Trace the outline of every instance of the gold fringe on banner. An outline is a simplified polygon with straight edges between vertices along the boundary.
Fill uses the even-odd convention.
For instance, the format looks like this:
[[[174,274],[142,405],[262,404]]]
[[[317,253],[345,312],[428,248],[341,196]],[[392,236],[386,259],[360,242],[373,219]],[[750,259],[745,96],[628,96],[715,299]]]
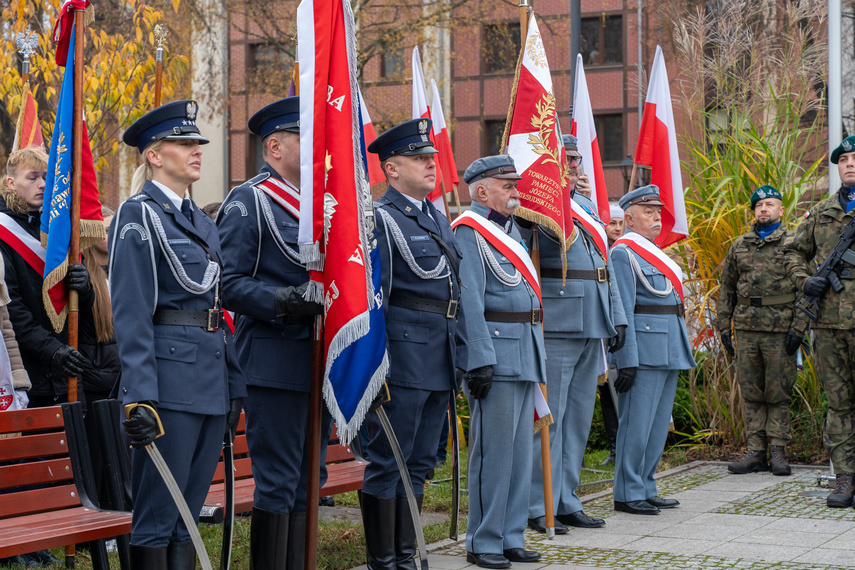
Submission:
[[[534,422],[534,433],[536,433],[541,430],[541,429],[554,423],[553,415],[551,413]]]

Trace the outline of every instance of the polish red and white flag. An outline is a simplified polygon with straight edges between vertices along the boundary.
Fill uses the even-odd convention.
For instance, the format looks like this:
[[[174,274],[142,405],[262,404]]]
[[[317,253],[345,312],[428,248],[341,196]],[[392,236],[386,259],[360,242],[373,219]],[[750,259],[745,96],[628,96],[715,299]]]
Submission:
[[[664,248],[687,237],[688,233],[688,225],[684,199],[684,193],[668,77],[661,48],[657,46],[649,80],[648,88],[635,156],[635,164],[651,167],[651,183],[659,188],[660,198],[664,205],[662,209],[662,230],[655,242],[659,247]]]
[[[577,147],[582,157],[581,165],[583,172],[588,174],[588,179],[591,189],[591,200],[596,206],[599,217],[603,220],[610,220],[609,203],[593,112],[583,66],[583,56],[578,53],[576,64],[576,77],[574,91],[573,113],[571,127],[571,134],[577,137]]]
[[[377,137],[376,133],[363,96],[360,89],[358,93],[360,101],[360,112],[363,128],[364,148],[367,148]],[[369,184],[373,186],[386,180],[377,154],[373,153],[366,153],[367,168],[369,180]]]
[[[432,119],[430,106],[428,106],[424,75],[418,46],[413,48],[412,63],[413,82],[412,95],[412,119],[426,118]],[[437,170],[435,188],[428,196],[428,198],[440,212],[445,212],[445,207],[442,199],[440,163],[437,156]],[[435,134],[434,136],[433,128],[429,136],[436,149]]]
[[[444,117],[439,91],[436,82],[432,78],[431,82],[433,106],[429,107],[432,117],[433,133],[438,154],[438,167],[441,173],[446,193],[452,192],[460,182],[455,161],[453,155],[450,137]]]

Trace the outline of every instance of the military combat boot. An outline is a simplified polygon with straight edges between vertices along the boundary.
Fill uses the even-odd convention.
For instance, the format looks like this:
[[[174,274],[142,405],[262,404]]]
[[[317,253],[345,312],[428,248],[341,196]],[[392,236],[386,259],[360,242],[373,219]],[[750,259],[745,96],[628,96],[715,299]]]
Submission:
[[[784,446],[772,445],[770,451],[770,462],[773,475],[782,476],[786,476],[791,475],[792,469],[785,459]]]
[[[827,498],[827,506],[831,508],[842,508],[851,507],[853,500],[853,494],[855,494],[855,474],[851,473],[838,473],[836,476],[836,485],[834,490]]]
[[[769,466],[766,455],[766,451],[750,450],[743,458],[728,465],[728,469],[731,473],[738,474],[744,474],[769,470]]]

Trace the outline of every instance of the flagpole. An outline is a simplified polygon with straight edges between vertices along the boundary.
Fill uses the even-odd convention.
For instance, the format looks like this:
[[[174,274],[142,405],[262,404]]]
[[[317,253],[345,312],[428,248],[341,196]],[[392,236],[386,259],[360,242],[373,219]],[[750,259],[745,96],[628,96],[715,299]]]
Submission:
[[[308,462],[307,487],[307,505],[304,566],[305,570],[315,570],[317,561],[318,523],[321,434],[321,424],[322,388],[324,369],[324,315],[315,316],[312,356],[312,373],[310,393]]]
[[[154,36],[157,43],[156,54],[155,96],[154,103],[155,108],[161,106],[162,94],[163,53],[163,42],[165,41],[168,29],[164,24],[157,24],[154,29]]]
[[[444,181],[444,179],[440,178],[440,184],[441,194],[444,206],[446,216],[450,224],[452,220],[450,210],[449,201],[446,192]],[[439,168],[437,168],[438,173],[437,174],[439,177]]]
[[[553,539],[555,535],[554,510],[552,488],[551,457],[549,435],[549,425],[545,424],[540,430],[545,517],[546,535],[548,539]],[[521,33],[521,54],[524,53],[527,35],[531,6],[527,0],[521,0],[519,5]],[[532,246],[530,254],[538,276],[540,282],[540,259],[538,229],[538,224],[534,223],[532,227]],[[538,386],[542,392],[544,399],[548,403],[546,386],[542,384]]]
[[[452,195],[455,202],[455,206],[457,210],[457,216],[459,216],[463,213],[461,203],[459,198],[459,194],[458,185],[452,184],[453,191]]]

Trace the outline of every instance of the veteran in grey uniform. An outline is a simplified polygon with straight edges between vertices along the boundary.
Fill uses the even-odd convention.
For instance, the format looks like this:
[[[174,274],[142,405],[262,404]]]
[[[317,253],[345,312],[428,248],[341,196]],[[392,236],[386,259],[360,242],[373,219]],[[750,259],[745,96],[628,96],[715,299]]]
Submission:
[[[311,383],[313,316],[322,312],[322,305],[302,299],[310,277],[298,253],[300,155],[299,136],[299,97],[288,97],[265,106],[249,119],[249,130],[261,138],[265,163],[257,176],[230,191],[217,217],[224,258],[223,292],[225,306],[236,313],[235,348],[247,381],[246,432],[255,483],[250,538],[250,568],[257,570],[303,569],[304,559],[309,433],[309,395]],[[324,406],[321,439],[322,465],[333,421]]]
[[[375,204],[383,299],[390,365],[387,381],[390,400],[382,404],[402,449],[419,508],[423,500],[425,476],[435,463],[436,443],[446,418],[450,394],[456,387],[456,368],[465,368],[465,350],[458,270],[461,253],[447,219],[425,198],[435,187],[437,168],[434,158],[436,151],[428,137],[431,126],[430,119],[414,119],[391,128],[378,137],[367,149],[378,155],[389,185],[385,195]],[[402,479],[392,449],[375,413],[366,416],[370,453],[360,497],[366,541],[368,567],[372,569],[415,569],[416,537]]]
[[[604,241],[604,252],[599,249],[589,228],[576,221],[573,240],[566,252],[566,281],[562,266],[560,241],[550,231],[538,225],[540,254],[547,376],[547,397],[555,422],[549,426],[553,501],[556,518],[555,530],[558,535],[568,532],[564,525],[587,528],[602,527],[606,521],[585,514],[576,492],[596,401],[598,375],[605,367],[603,340],[607,341],[611,353],[622,348],[627,321],[616,283],[609,277],[608,246]],[[540,433],[535,433],[533,443],[534,457],[532,467],[530,499],[528,509],[529,526],[539,532],[545,532],[545,518]],[[568,188],[573,189],[578,179],[578,155],[575,137],[565,136],[565,147],[571,171]],[[571,189],[573,200],[588,199]],[[598,217],[593,223],[601,224]]]
[[[636,514],[658,514],[660,508],[673,508],[680,504],[676,500],[659,497],[654,477],[666,442],[679,371],[695,367],[684,318],[682,301],[676,287],[657,266],[649,262],[623,241],[632,234],[637,234],[654,251],[659,251],[653,241],[661,231],[661,206],[658,188],[653,184],[629,192],[618,202],[625,213],[627,234],[613,245],[611,269],[618,284],[628,325],[624,347],[614,353],[618,371],[615,387],[618,393],[619,421],[614,489],[614,506],[616,510]]]
[[[189,184],[200,179],[203,138],[195,124],[197,106],[194,101],[175,101],[148,112],[124,132],[124,143],[138,148],[145,162],[135,173],[131,196],[118,210],[110,230],[111,298],[118,347],[122,368],[118,394],[130,417],[123,423],[133,448],[132,487],[134,506],[131,539],[131,569],[195,569],[196,555],[188,531],[166,486],[147,453],[140,448],[154,442],[161,423],[164,433],[156,442],[193,515],[199,514],[211,483],[227,429],[238,422],[245,386],[236,359],[225,339],[219,290],[222,262],[216,225],[185,195]]]
[[[535,290],[512,259],[500,252],[484,233],[461,223],[459,217],[455,222],[455,232],[465,260],[461,264],[462,302],[467,308],[466,322],[469,370],[465,382],[471,412],[468,473],[469,511],[466,540],[467,560],[485,568],[506,568],[513,562],[533,562],[540,559],[539,553],[525,549],[524,533],[529,501],[535,392],[546,379],[541,307]],[[509,156],[503,155],[477,159],[464,173],[473,202],[468,214],[518,245],[523,240],[511,215],[520,203],[516,188],[519,177]],[[523,247],[518,247],[523,256],[528,255]]]

